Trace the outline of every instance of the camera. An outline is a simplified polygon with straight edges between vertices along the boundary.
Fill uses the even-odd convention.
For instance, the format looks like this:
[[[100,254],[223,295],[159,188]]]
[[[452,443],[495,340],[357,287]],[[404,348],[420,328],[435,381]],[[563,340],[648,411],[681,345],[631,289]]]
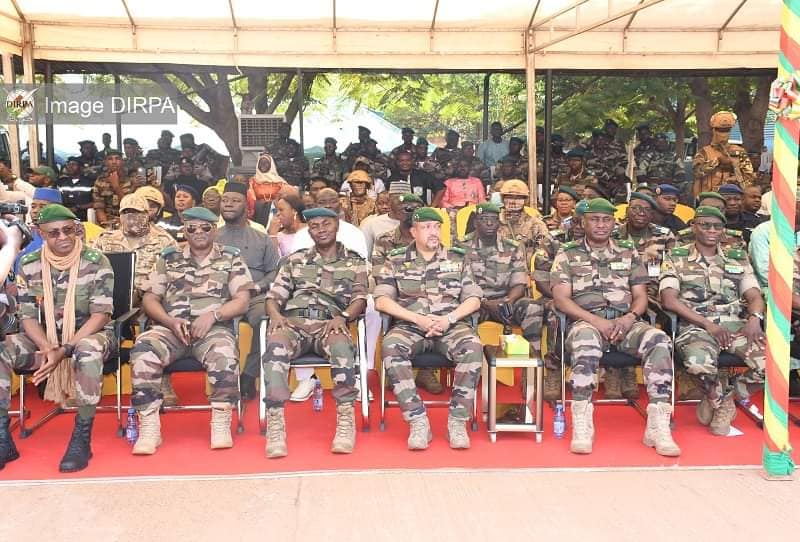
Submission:
[[[11,220],[3,219],[7,226],[16,226],[20,231],[22,235],[22,241],[19,249],[23,249],[32,241],[33,237],[29,227],[25,224],[24,220],[16,219]],[[20,215],[25,216],[28,212],[28,208],[25,204],[21,203],[0,202],[0,216],[11,215]]]

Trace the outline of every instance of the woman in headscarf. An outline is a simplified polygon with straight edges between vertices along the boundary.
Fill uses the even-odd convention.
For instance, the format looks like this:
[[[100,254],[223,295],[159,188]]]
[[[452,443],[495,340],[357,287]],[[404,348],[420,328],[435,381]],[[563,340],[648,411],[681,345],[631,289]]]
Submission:
[[[186,185],[176,185],[174,202],[175,206],[175,211],[168,219],[160,221],[159,225],[171,235],[180,243],[185,241],[182,231],[183,223],[182,215],[184,211],[196,206],[198,201],[200,200],[200,196],[193,187]]]
[[[278,174],[274,161],[269,153],[260,153],[255,174],[249,181],[249,188],[247,196],[248,210],[248,218],[252,219],[259,223],[266,225],[271,204],[283,187],[289,184]]]

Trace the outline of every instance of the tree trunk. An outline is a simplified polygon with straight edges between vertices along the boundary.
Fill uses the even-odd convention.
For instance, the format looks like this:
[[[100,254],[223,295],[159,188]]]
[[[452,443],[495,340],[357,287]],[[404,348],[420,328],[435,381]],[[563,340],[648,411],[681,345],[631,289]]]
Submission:
[[[734,109],[737,115],[742,136],[743,145],[748,152],[760,152],[763,145],[763,133],[766,115],[769,103],[769,95],[772,78],[768,76],[764,76],[753,79],[749,78],[742,78],[737,87]]]
[[[709,125],[710,119],[713,113],[713,104],[711,98],[711,93],[707,78],[703,77],[694,77],[689,79],[689,86],[695,98],[695,115],[697,124],[698,136],[697,150],[710,143],[711,139],[711,130]]]

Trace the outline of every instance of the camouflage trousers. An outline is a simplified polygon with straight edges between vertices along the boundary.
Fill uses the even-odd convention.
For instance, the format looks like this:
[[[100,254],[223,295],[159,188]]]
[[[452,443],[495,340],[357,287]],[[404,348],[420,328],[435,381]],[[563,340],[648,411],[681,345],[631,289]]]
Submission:
[[[559,319],[555,309],[554,300],[547,298],[544,304],[544,309],[546,316],[543,326],[547,327],[547,352],[543,358],[545,368],[549,371],[560,371],[560,364],[558,347]]]
[[[449,408],[450,416],[460,420],[468,420],[473,410],[476,389],[480,375],[483,358],[481,342],[471,327],[463,322],[457,322],[442,337],[426,338],[423,332],[414,326],[404,322],[394,326],[385,334],[382,344],[382,357],[385,368],[404,417],[407,421],[425,414],[425,408],[416,388],[411,361],[414,356],[426,351],[432,351],[442,354],[455,363],[454,383]]]
[[[356,349],[350,335],[332,334],[322,337],[322,330],[327,321],[290,318],[291,329],[282,329],[267,336],[267,344],[262,359],[265,389],[265,402],[268,408],[283,406],[290,396],[289,381],[290,361],[308,353],[313,353],[327,358],[331,364],[331,376],[334,385],[332,394],[338,404],[352,404],[357,397],[356,378]]]
[[[636,322],[622,340],[614,346],[618,351],[632,356],[642,361],[644,382],[651,402],[670,402],[673,369],[670,340],[665,333],[643,322]],[[565,347],[571,358],[571,381],[574,400],[590,400],[595,387],[600,360],[609,343],[594,326],[584,321],[579,321],[570,326],[565,339]]]
[[[132,404],[137,410],[143,411],[160,404],[163,397],[161,390],[161,380],[164,369],[174,362],[191,356],[199,361],[205,369],[211,389],[210,402],[222,402],[235,403],[239,400],[238,381],[239,356],[236,339],[230,327],[221,325],[215,326],[202,338],[187,346],[180,342],[170,329],[157,325],[138,336],[130,356],[133,389]]]
[[[531,343],[538,345],[541,339],[542,329],[542,322],[544,309],[542,303],[530,298],[523,297],[514,302],[512,306],[512,323],[519,326],[522,330],[523,337]],[[479,316],[479,321],[497,321],[486,311],[482,309]]]
[[[117,342],[112,330],[104,330],[80,340],[76,343],[72,359],[62,361],[72,364],[75,388],[75,399],[77,406],[96,405],[101,397],[103,363],[117,351]],[[35,361],[34,354],[38,349],[33,342],[20,332],[19,334],[6,335],[4,342],[0,344],[0,409],[8,409],[10,401],[12,370],[34,370],[39,366]]]
[[[245,316],[246,320],[252,329],[252,337],[250,351],[246,359],[243,373],[252,377],[257,378],[259,373],[260,352],[260,339],[259,335],[260,331],[259,327],[262,320],[265,316],[265,294],[263,294],[251,299],[248,310]]]
[[[735,391],[741,398],[746,398],[763,387],[766,357],[765,348],[754,343],[748,348],[746,338],[742,335],[734,335],[732,346],[728,351],[741,358],[748,365],[748,370],[729,379],[721,379],[718,374],[717,361],[721,348],[715,339],[704,329],[694,326],[690,326],[681,330],[674,343],[688,373],[696,379],[708,398],[715,407],[719,406],[723,400]],[[740,332],[745,323],[741,320],[719,324],[735,334]]]

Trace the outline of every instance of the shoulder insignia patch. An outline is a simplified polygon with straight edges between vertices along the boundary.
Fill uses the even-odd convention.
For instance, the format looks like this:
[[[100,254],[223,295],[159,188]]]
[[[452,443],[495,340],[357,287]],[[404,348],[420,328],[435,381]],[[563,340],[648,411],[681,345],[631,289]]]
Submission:
[[[666,227],[658,225],[653,225],[653,231],[659,234],[664,235],[668,234],[670,230]],[[691,228],[689,228],[684,229],[690,231],[691,233]]]
[[[675,247],[669,252],[673,256],[688,256],[689,254],[689,249],[686,247]]]
[[[161,256],[165,257],[177,252],[177,248],[172,246],[162,249],[161,253]]]
[[[389,252],[389,256],[395,256],[406,253],[405,252],[407,247],[401,247],[393,249]]]
[[[29,263],[37,261],[41,259],[41,249],[40,249],[27,254],[20,261],[21,265],[25,265]]]
[[[574,241],[570,241],[568,242],[567,242],[562,245],[562,249],[567,250],[572,249],[578,246],[578,242]]]
[[[93,263],[97,263],[100,259],[103,253],[95,249],[89,248],[84,250],[83,255],[87,260]]]
[[[617,241],[616,240],[617,245],[622,248],[630,249],[634,249],[634,244],[631,240],[627,239],[621,239]]]
[[[238,248],[226,245],[223,245],[220,250],[224,253],[230,254],[234,256],[238,256],[241,254],[241,250]]]
[[[520,245],[518,241],[509,238],[505,238],[504,240],[503,238],[503,243],[513,247],[517,247]]]
[[[685,228],[678,231],[677,234],[678,237],[684,237],[688,236],[692,234],[692,230],[689,226],[689,228]]]
[[[456,247],[450,247],[447,252],[451,252],[456,253],[461,255],[465,255],[466,251],[462,248]]]
[[[741,260],[746,259],[746,255],[744,250],[740,249],[730,249],[725,252],[725,256],[730,259]]]
[[[727,236],[736,237],[742,237],[742,232],[738,230],[730,229],[725,229],[725,232]]]

